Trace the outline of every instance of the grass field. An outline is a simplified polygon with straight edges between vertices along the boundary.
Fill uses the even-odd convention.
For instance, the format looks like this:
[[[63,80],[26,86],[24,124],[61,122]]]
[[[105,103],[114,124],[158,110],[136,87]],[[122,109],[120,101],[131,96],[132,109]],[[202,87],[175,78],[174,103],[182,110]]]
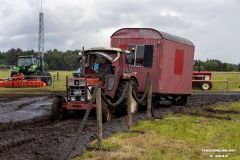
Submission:
[[[186,114],[179,114],[169,115],[162,120],[148,121],[142,121],[133,127],[134,132],[123,132],[117,133],[108,138],[103,140],[103,151],[95,150],[93,149],[98,145],[96,141],[91,142],[90,146],[93,151],[85,151],[82,157],[75,158],[74,160],[91,159],[121,159],[128,160],[133,159],[148,160],[150,159],[155,160],[168,160],[177,159],[175,160],[197,159],[201,160],[215,158],[225,158],[233,160],[240,159],[240,134],[239,130],[240,122],[240,101],[230,104],[225,104],[214,106],[208,106],[202,110],[192,111]]]
[[[229,91],[240,91],[240,73],[238,72],[230,72],[222,73],[224,72],[219,73],[217,72],[213,72],[212,76],[212,80],[221,80],[225,81],[225,80],[229,81],[228,85],[229,89]],[[213,87],[211,91],[226,91],[227,83],[228,82],[213,82]]]
[[[50,72],[53,77],[53,85],[42,88],[0,88],[0,91],[3,93],[20,93],[29,92],[39,94],[45,94],[50,93],[54,91],[63,91],[67,88],[65,88],[66,80],[66,76],[72,76],[72,73],[76,71],[51,71]],[[240,91],[240,74],[239,72],[233,73],[223,73],[213,72],[212,79],[215,80],[221,80],[236,81],[234,82],[229,82],[228,85],[229,91]],[[227,83],[225,82],[213,82],[213,87],[210,91],[210,92],[219,91],[226,91],[227,85]],[[0,70],[0,79],[3,78],[9,78],[10,72],[9,70]],[[193,92],[201,92],[201,90],[199,89],[194,89]],[[59,79],[55,78],[57,76],[57,72],[59,73]]]

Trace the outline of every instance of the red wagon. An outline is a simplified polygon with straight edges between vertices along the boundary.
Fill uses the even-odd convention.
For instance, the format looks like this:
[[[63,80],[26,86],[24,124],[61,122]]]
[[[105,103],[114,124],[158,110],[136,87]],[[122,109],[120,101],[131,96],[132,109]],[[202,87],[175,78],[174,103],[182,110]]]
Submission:
[[[180,105],[184,105],[187,101],[187,97],[191,95],[192,89],[192,80],[194,57],[194,44],[190,41],[186,39],[153,29],[149,28],[124,28],[119,30],[112,34],[111,39],[111,47],[115,47],[130,50],[134,50],[131,54],[131,61],[129,61],[129,56],[122,60],[128,62],[123,68],[123,70],[127,70],[131,65],[133,71],[137,72],[137,81],[139,86],[138,88],[141,93],[145,90],[148,79],[151,79],[153,83],[153,91],[154,99],[153,97],[154,104],[160,102],[161,98],[164,98],[171,101],[175,104]]]

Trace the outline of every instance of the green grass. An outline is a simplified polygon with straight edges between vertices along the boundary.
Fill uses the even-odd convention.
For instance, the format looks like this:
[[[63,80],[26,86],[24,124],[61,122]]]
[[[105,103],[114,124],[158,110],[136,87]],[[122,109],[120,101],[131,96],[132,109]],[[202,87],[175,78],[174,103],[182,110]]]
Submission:
[[[198,159],[202,160],[207,159],[211,159],[210,156],[227,156],[230,160],[240,159],[240,134],[239,130],[240,122],[240,101],[235,103],[206,107],[202,110],[194,111],[189,111],[189,113],[168,115],[164,120],[146,121],[141,121],[133,127],[133,130],[142,132],[144,134],[140,134],[124,132],[117,133],[104,140],[107,144],[109,150],[105,150],[99,151],[95,150],[91,151],[85,151],[82,157],[75,158],[75,160],[88,159],[139,159],[143,160],[154,159],[162,159],[170,160],[175,159],[179,160],[192,159]],[[204,149],[217,149],[226,150],[235,149],[234,152],[220,153],[215,152],[211,153],[204,151]],[[89,145],[94,148],[98,142],[94,141]]]
[[[229,82],[228,85],[230,91],[240,91],[240,73],[238,72],[230,72],[222,73],[224,72],[219,73],[217,72],[213,72],[212,76],[212,80],[223,80],[234,81],[238,81],[236,82]],[[215,90],[221,90],[219,91],[225,90],[226,92],[227,83],[225,82],[213,82],[213,90],[212,88],[213,92]]]
[[[10,70],[1,70],[0,68],[0,79],[3,78],[8,78],[10,75]]]

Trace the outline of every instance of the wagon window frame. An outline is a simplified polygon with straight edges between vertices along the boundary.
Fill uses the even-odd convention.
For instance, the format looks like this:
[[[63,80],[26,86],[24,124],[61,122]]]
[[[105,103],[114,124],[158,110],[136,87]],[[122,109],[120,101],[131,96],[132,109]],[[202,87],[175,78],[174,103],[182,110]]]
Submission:
[[[133,62],[130,63],[134,66],[144,66],[144,59],[145,49],[145,45],[141,44],[129,44],[128,46],[128,50],[132,50],[130,49],[135,48],[134,55],[133,55],[131,51],[131,55],[130,55],[133,61]],[[141,59],[140,61],[137,59]]]
[[[126,62],[136,67],[152,67],[153,55],[153,45],[136,44],[128,44],[128,50],[131,50],[130,54],[127,58]],[[132,48],[135,48],[134,52],[133,50],[132,52]]]

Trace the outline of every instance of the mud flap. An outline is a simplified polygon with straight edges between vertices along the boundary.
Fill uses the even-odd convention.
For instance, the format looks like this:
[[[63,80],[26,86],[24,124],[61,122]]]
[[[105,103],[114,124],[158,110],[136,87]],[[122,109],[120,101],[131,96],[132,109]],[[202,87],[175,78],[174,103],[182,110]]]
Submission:
[[[112,98],[116,97],[115,96],[115,94],[117,90],[119,82],[120,76],[118,75],[106,75],[106,82],[105,95],[107,95],[111,97]]]

